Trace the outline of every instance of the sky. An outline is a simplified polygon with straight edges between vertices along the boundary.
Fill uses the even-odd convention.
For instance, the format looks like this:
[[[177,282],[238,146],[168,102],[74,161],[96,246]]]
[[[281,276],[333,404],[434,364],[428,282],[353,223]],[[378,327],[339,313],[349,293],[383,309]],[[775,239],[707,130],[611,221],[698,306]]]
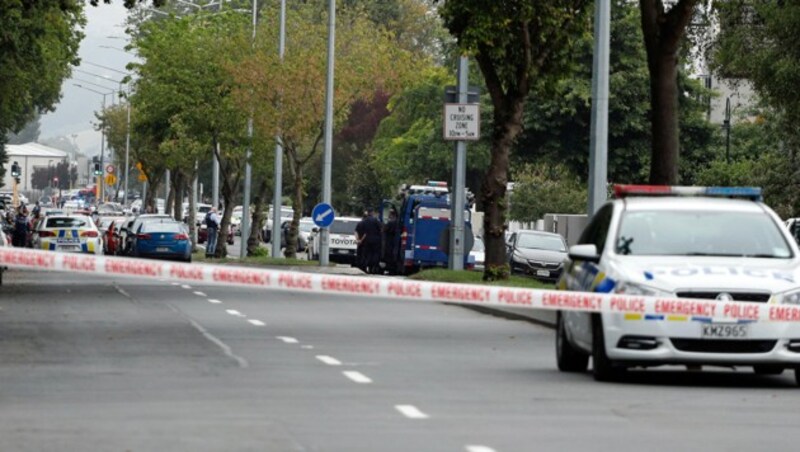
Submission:
[[[94,114],[102,109],[103,97],[100,92],[110,93],[119,87],[117,82],[124,77],[125,67],[134,57],[122,50],[129,41],[123,30],[126,12],[122,1],[114,1],[110,4],[101,4],[97,7],[93,7],[86,2],[86,14],[87,22],[84,32],[85,36],[78,51],[82,63],[73,69],[72,77],[64,81],[61,92],[62,97],[54,112],[41,116],[40,139],[63,136],[75,141],[84,154],[91,155],[99,153],[101,134],[93,129],[93,125],[96,121]],[[110,105],[115,94],[105,95],[106,103]],[[79,84],[96,92],[75,86]]]

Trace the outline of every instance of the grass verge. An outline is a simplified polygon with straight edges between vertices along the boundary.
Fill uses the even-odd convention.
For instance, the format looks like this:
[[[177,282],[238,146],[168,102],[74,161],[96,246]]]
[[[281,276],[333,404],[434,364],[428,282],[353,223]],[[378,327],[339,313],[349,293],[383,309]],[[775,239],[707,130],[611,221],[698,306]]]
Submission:
[[[235,264],[253,266],[319,266],[319,262],[297,259],[279,258],[275,258],[268,256],[259,256],[247,257],[243,259],[233,258],[212,259],[206,258],[205,254],[201,251],[193,254],[192,258],[194,262],[198,262],[220,264]]]
[[[415,280],[470,284],[487,285],[518,287],[536,289],[554,289],[556,284],[542,282],[532,278],[512,275],[509,280],[503,281],[483,281],[483,272],[477,271],[460,271],[436,268],[438,269],[425,269],[411,276],[410,279]]]

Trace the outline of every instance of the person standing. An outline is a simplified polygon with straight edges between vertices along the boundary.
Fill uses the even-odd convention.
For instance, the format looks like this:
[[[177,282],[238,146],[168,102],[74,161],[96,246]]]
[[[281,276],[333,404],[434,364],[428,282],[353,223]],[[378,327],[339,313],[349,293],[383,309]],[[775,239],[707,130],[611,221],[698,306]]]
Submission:
[[[368,211],[364,210],[362,217],[362,220],[356,225],[355,234],[357,248],[356,249],[356,255],[355,266],[365,272],[367,271],[365,259],[365,254],[366,242],[365,244],[366,234],[365,230],[366,226],[366,220],[368,216]]]
[[[12,237],[12,245],[15,247],[26,247],[27,243],[28,233],[30,229],[29,224],[27,208],[23,205],[21,205],[18,210],[14,224],[14,229]]]
[[[357,242],[362,246],[362,266],[360,268],[367,273],[372,274],[381,274],[380,259],[382,232],[382,226],[379,220],[375,217],[372,209],[368,209],[365,216],[356,228],[357,236]]]
[[[207,240],[206,257],[209,258],[214,257],[216,253],[216,249],[219,225],[219,217],[216,212],[216,209],[212,207],[207,213],[204,221],[207,228]]]

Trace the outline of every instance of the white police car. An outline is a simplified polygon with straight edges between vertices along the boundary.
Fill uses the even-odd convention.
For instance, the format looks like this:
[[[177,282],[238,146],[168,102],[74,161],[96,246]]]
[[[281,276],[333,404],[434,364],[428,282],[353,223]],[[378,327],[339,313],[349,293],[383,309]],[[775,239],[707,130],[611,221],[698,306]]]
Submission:
[[[571,247],[558,288],[564,290],[776,304],[800,304],[800,250],[776,214],[761,202],[761,190],[755,188],[638,186],[616,186],[614,199],[605,204],[593,217],[575,246]],[[683,315],[646,315],[634,312],[596,314],[563,311],[558,313],[556,351],[559,370],[571,372],[586,371],[590,355],[596,380],[613,380],[630,367],[646,367],[667,364],[688,365],[752,366],[757,374],[777,374],[792,368],[800,385],[800,322],[766,322],[744,321],[721,323],[718,316],[699,312],[688,312]]]

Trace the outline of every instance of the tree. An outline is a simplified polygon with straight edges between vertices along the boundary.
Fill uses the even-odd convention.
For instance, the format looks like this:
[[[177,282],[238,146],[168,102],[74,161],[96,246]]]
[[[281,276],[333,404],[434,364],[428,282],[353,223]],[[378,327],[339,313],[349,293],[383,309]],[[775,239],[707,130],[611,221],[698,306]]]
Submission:
[[[547,213],[558,213],[571,214],[586,213],[587,192],[586,185],[577,176],[573,174],[562,164],[546,164],[526,164],[515,173],[515,183],[511,203],[510,215],[512,219],[524,222],[532,222],[541,218]]]
[[[679,142],[678,101],[679,95],[677,83],[680,59],[679,54],[687,28],[693,16],[698,0],[678,0],[666,11],[663,0],[640,0],[642,26],[650,80],[651,124],[652,147],[650,173],[650,184],[673,185],[678,182]]]
[[[506,279],[509,273],[504,236],[506,219],[506,187],[508,179],[509,151],[522,130],[522,121],[525,101],[533,84],[555,79],[569,70],[570,52],[575,37],[588,31],[589,7],[592,3],[587,0],[556,0],[544,2],[523,1],[487,2],[479,0],[463,0],[444,2],[440,10],[446,26],[457,39],[460,48],[475,57],[486,84],[493,105],[493,123],[491,133],[491,161],[486,173],[480,194],[484,211],[484,232],[486,247],[486,259],[485,280]]]
[[[44,189],[50,187],[63,190],[68,189],[77,181],[77,167],[64,159],[64,161],[59,161],[54,164],[47,167],[34,167],[31,177],[31,183],[34,189]]]
[[[286,256],[295,257],[297,232],[305,197],[306,167],[317,155],[323,144],[327,34],[326,18],[312,5],[298,5],[287,12],[286,35],[292,37],[287,43],[285,57],[281,60],[276,49],[277,37],[276,14],[268,13],[259,29],[255,55],[239,64],[228,66],[237,83],[234,94],[242,110],[252,109],[256,130],[267,136],[280,136],[293,184],[292,193],[294,217],[287,237]],[[356,11],[344,9],[337,12],[336,59],[336,70],[334,104],[335,128],[339,129],[347,117],[351,106],[358,100],[370,101],[379,88],[391,93],[402,75],[413,67],[407,53],[392,43],[389,35]]]
[[[44,0],[38,1],[0,0],[0,88],[0,164],[5,164],[6,160],[4,145],[6,135],[10,132],[17,132],[39,112],[51,111],[60,98],[61,83],[71,74],[70,65],[78,65],[77,53],[82,34],[79,28],[85,23],[82,3],[76,0]],[[5,167],[0,165],[0,181],[5,173]]]

